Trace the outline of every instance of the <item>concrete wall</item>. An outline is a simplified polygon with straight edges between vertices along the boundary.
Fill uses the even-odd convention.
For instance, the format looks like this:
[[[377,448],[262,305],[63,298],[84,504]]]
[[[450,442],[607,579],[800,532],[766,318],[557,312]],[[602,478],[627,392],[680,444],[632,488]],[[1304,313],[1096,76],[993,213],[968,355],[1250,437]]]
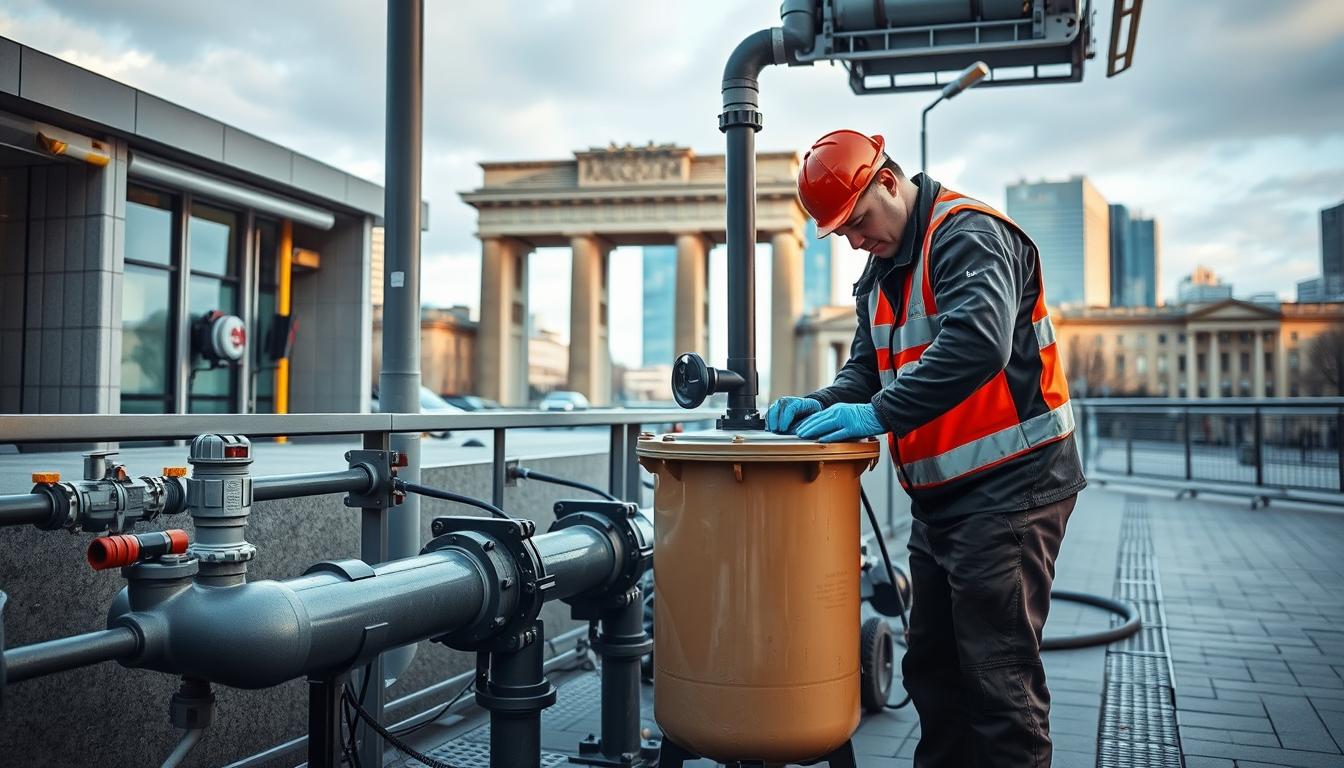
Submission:
[[[4,711],[0,719],[0,764],[8,768],[53,768],[77,765],[159,765],[180,736],[168,722],[168,703],[179,681],[161,674],[105,664],[14,685],[4,690]],[[124,582],[116,571],[96,573],[85,564],[84,552],[90,538],[24,527],[6,529],[0,539],[0,587],[10,595],[4,618],[6,646],[11,647],[105,628],[105,610]],[[294,578],[316,561],[359,556],[359,513],[345,508],[338,495],[254,505],[247,538],[260,550],[248,573],[254,580]],[[221,766],[307,733],[306,683],[297,679],[277,688],[253,691],[216,687],[217,718],[186,766]],[[431,643],[422,643],[410,668],[387,693],[389,701],[474,667],[474,655],[459,653]],[[506,490],[506,509],[537,521],[543,531],[550,523],[555,500],[585,495],[570,490],[528,481]],[[490,498],[489,464],[425,469],[424,482],[480,498]],[[535,469],[605,487],[607,467],[606,454],[527,461]],[[428,541],[430,520],[442,514],[461,514],[463,508],[433,499],[422,499],[422,539]],[[558,603],[548,605],[542,615],[551,636],[578,625],[568,619],[569,607]],[[399,719],[432,706],[433,699],[388,714]],[[272,762],[276,766],[293,766],[305,760],[303,753]]]
[[[372,382],[370,329],[372,325],[369,257],[372,225],[370,219],[338,217],[335,227],[328,233],[295,226],[295,246],[313,249],[321,253],[321,268],[313,272],[296,272],[293,284],[293,311],[299,325],[291,360],[290,412],[361,412],[367,404]]]

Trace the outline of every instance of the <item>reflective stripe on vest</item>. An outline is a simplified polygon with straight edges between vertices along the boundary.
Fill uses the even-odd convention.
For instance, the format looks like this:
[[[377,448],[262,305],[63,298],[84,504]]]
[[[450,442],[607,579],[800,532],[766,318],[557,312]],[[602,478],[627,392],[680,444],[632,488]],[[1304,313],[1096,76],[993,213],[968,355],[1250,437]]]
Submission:
[[[1019,422],[1016,400],[1009,393],[1003,371],[946,413],[899,439],[889,436],[895,458],[899,460],[901,481],[907,488],[937,485],[993,466],[1045,444],[1067,437],[1074,429],[1074,420],[1056,350],[1052,348],[1056,339],[1053,324],[1045,308],[1043,284],[1033,315],[1033,330],[1041,352],[1043,375],[1042,393],[1050,410]],[[881,384],[886,387],[917,366],[925,348],[933,341],[942,326],[926,269],[934,234],[948,217],[962,209],[973,209],[1007,222],[1005,216],[977,201],[946,190],[935,202],[921,248],[903,290],[904,316],[897,319],[879,285],[874,285],[868,300],[870,326]],[[1010,424],[987,434],[976,434],[976,428],[995,424]],[[969,434],[964,441],[947,431]]]

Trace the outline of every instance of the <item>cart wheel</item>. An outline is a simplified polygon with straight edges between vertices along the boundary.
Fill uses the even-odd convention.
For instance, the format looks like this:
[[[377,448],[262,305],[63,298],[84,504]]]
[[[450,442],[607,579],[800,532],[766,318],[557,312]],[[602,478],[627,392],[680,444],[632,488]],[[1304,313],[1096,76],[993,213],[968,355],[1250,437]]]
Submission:
[[[864,710],[871,713],[880,712],[885,708],[891,691],[894,662],[894,646],[892,630],[882,617],[872,617],[864,622],[861,629],[860,665],[861,677],[860,685],[861,701]]]

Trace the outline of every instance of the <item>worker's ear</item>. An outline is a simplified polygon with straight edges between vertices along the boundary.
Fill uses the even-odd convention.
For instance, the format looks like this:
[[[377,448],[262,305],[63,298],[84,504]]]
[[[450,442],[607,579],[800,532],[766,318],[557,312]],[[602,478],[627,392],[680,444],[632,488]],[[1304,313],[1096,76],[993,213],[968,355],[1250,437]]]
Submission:
[[[884,167],[879,170],[877,175],[876,182],[885,190],[888,195],[893,197],[897,196],[897,191],[899,187],[899,180],[895,173],[889,168]]]

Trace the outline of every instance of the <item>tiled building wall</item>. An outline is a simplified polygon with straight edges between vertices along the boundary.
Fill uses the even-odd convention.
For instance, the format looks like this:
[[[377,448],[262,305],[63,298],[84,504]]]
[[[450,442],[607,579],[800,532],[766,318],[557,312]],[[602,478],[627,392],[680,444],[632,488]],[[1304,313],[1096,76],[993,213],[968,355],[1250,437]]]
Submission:
[[[126,160],[124,147],[119,147],[112,162],[104,168],[81,164],[56,164],[29,168],[26,256],[23,304],[23,353],[19,413],[109,413],[118,410],[121,312],[120,308]]]
[[[26,253],[28,172],[26,168],[0,168],[0,413],[16,413],[20,411],[22,378],[25,269]]]
[[[312,272],[295,272],[293,284],[293,313],[299,325],[291,358],[290,412],[360,412],[367,402],[372,379],[369,333],[372,324],[369,284],[370,279],[368,257],[372,230],[371,220],[340,217],[329,233],[295,226],[295,245],[319,251],[321,255],[321,268]]]

